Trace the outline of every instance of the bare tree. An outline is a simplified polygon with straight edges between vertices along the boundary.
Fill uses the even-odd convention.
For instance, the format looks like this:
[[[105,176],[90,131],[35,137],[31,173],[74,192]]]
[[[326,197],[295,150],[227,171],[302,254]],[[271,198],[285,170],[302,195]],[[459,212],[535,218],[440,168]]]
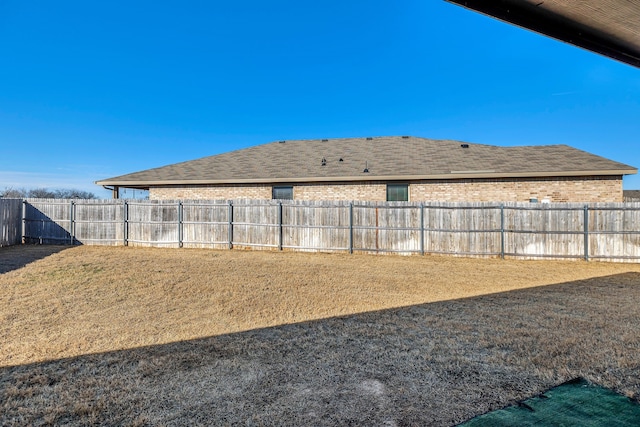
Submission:
[[[97,197],[95,194],[87,191],[72,189],[57,189],[51,190],[44,188],[35,188],[31,189],[17,188],[6,187],[4,191],[0,192],[0,198],[40,198],[63,199],[96,199]]]
[[[27,190],[18,188],[6,187],[5,188],[0,194],[0,198],[25,198],[27,195]]]
[[[72,199],[96,199],[97,197],[96,195],[90,192],[81,190],[71,189],[60,189],[55,191],[55,198]]]
[[[54,199],[56,195],[54,191],[51,191],[45,188],[36,188],[28,191],[27,197],[32,198],[47,198]]]

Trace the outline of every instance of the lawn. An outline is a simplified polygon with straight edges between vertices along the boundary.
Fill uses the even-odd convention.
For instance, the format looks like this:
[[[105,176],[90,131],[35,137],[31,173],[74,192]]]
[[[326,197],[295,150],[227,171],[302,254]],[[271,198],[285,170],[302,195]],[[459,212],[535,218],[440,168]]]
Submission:
[[[380,256],[278,252],[108,247],[57,247],[27,246],[0,249],[0,425],[8,424],[263,425],[452,425],[535,394],[579,375],[638,400],[640,396],[640,265],[549,261],[510,261],[428,256]]]

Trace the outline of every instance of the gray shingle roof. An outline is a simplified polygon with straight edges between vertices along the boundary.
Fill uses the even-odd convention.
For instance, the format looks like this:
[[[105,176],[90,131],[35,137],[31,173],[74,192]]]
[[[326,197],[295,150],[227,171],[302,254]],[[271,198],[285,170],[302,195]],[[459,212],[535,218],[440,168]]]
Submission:
[[[623,196],[624,198],[640,200],[640,190],[623,190]]]
[[[113,185],[145,188],[153,185],[294,182],[431,179],[449,179],[479,177],[491,178],[504,177],[618,175],[638,173],[636,168],[563,145],[503,147],[443,140],[396,136],[388,137],[279,141],[98,181],[98,185]]]

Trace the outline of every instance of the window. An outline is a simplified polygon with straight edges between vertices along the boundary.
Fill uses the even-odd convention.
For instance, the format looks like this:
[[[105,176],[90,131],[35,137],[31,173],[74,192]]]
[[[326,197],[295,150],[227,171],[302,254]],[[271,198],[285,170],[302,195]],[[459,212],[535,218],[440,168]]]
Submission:
[[[408,201],[408,184],[387,184],[387,201]]]
[[[284,187],[273,187],[272,192],[272,198],[274,199],[287,200],[293,200],[293,187],[291,186]]]

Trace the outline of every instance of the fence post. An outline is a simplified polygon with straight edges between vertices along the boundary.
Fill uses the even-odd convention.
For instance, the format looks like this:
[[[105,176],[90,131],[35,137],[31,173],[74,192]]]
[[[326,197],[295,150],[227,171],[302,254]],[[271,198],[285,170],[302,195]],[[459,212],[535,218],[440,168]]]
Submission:
[[[74,220],[75,203],[72,199],[70,205],[70,227],[69,231],[70,237],[70,244],[73,245],[75,244],[75,232],[74,228],[75,228]]]
[[[228,247],[230,250],[233,249],[233,204],[232,200],[228,200]]]
[[[26,237],[27,228],[27,219],[26,215],[27,209],[27,201],[23,199],[22,214],[22,219],[23,217],[22,224],[22,243],[24,244],[28,243],[26,242],[27,236]]]
[[[425,255],[424,240],[425,231],[424,228],[424,203],[420,203],[420,251],[421,255]]]
[[[352,201],[349,205],[349,253],[352,254],[353,252],[353,205]]]
[[[128,204],[127,200],[123,200],[123,244],[124,246],[128,246]]]
[[[178,243],[180,248],[184,247],[183,246],[183,206],[182,201],[178,201]]]
[[[283,247],[283,206],[281,201],[279,201],[278,204],[278,225],[279,229],[278,238],[278,250],[282,251]]]
[[[500,225],[501,241],[500,245],[501,251],[501,259],[504,259],[505,253],[505,231],[504,222],[505,224],[504,217],[504,204],[500,204],[500,215],[501,227]]]
[[[584,257],[585,261],[589,261],[589,212],[588,205],[585,205],[584,208]]]

